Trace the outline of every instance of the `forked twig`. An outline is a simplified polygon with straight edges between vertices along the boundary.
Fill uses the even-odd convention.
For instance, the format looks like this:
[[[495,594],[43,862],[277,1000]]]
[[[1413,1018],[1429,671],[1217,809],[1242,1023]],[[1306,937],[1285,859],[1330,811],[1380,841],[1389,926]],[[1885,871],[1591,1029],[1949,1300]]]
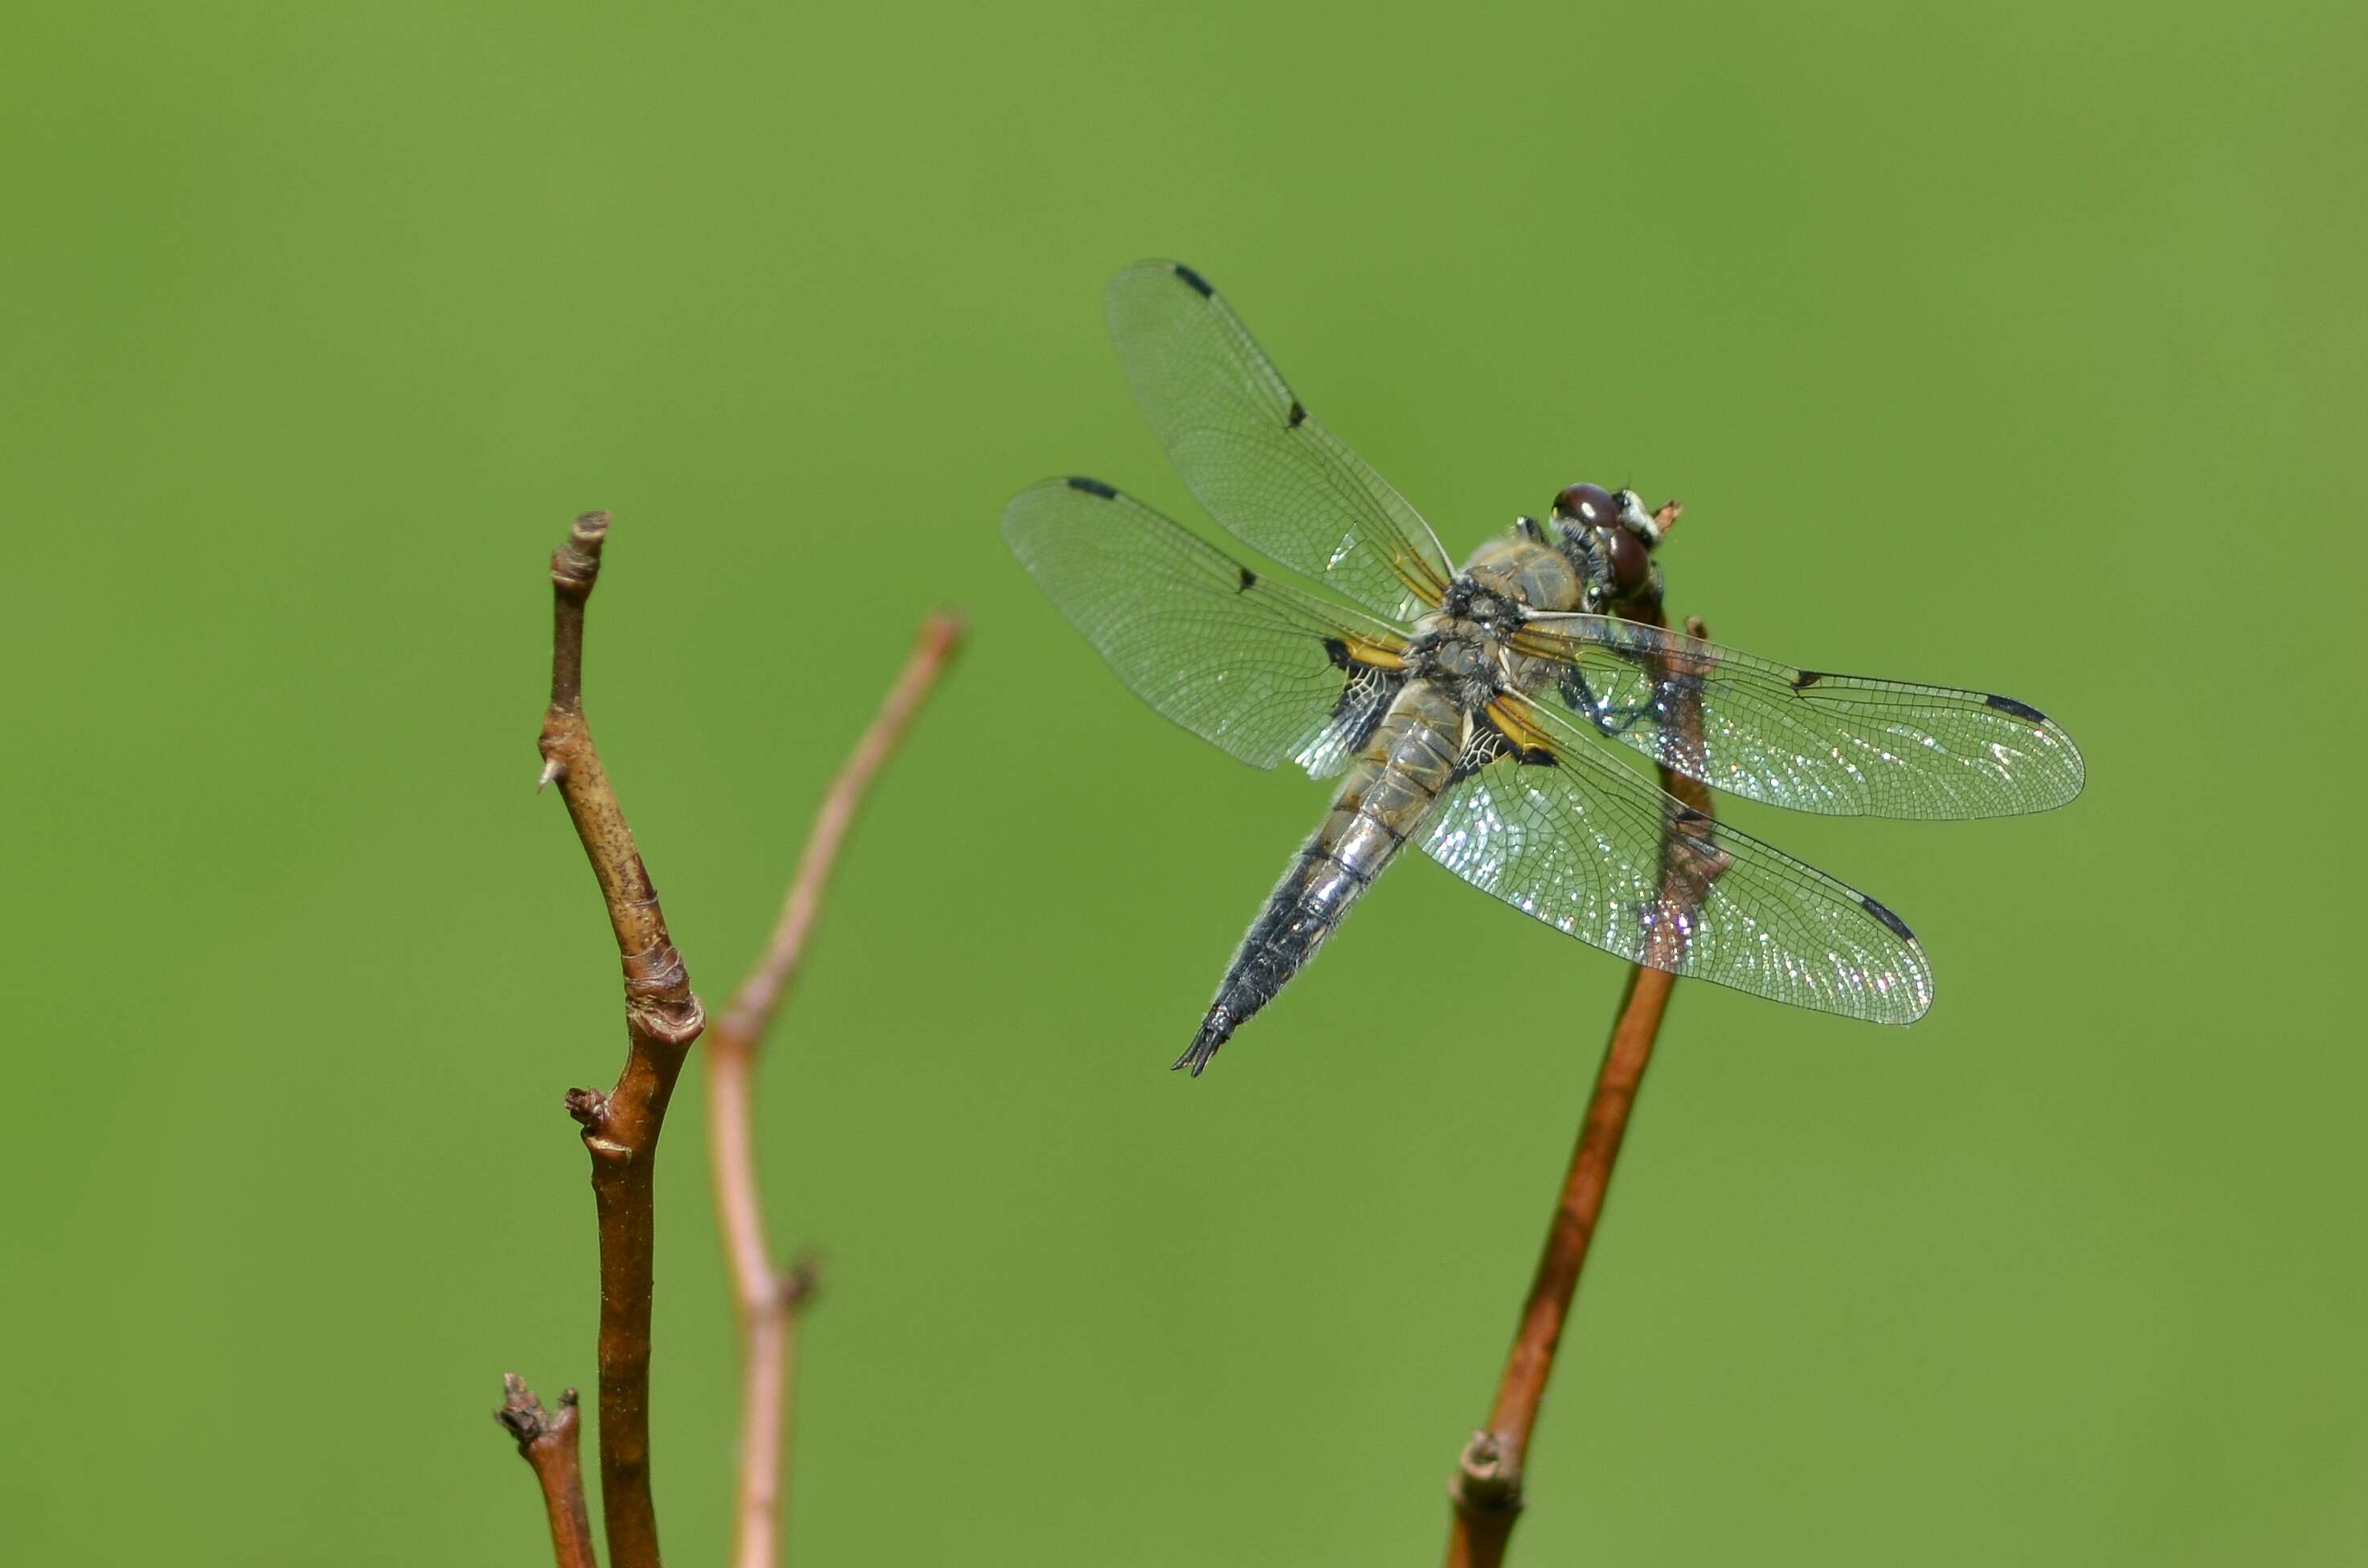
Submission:
[[[689,1048],[703,1029],[704,1017],[682,960],[668,936],[661,906],[591,736],[582,702],[583,639],[587,603],[598,577],[609,516],[597,511],[576,518],[568,540],[553,556],[554,628],[552,693],[541,733],[542,785],[557,784],[599,884],[622,961],[629,1054],[613,1090],[570,1089],[565,1107],[583,1128],[598,1214],[601,1305],[598,1335],[598,1446],[609,1568],[659,1568],[661,1561],[649,1471],[648,1395],[653,1278],[655,1158],[666,1106]]]
[[[732,1562],[739,1568],[769,1568],[780,1559],[783,1489],[786,1484],[791,1378],[798,1324],[817,1283],[815,1267],[806,1259],[778,1269],[767,1237],[754,1154],[752,1076],[757,1051],[798,970],[843,844],[872,784],[958,647],[962,627],[954,618],[939,613],[924,621],[910,656],[872,723],[842,767],[818,812],[770,940],[709,1037],[710,1148],[719,1215],[743,1338],[743,1403]]]
[[[1486,1426],[1464,1448],[1450,1488],[1453,1507],[1447,1568],[1497,1568],[1522,1506],[1522,1484],[1531,1437],[1628,1123],[1676,979],[1668,971],[1639,964],[1632,970]],[[1712,876],[1699,869],[1700,855],[1670,853],[1666,840],[1660,896],[1663,915],[1690,914],[1706,893]],[[1671,823],[1664,832],[1702,841],[1711,832],[1711,801],[1702,784],[1663,767],[1662,788],[1699,816]],[[1701,707],[1681,679],[1667,687],[1678,704],[1677,731],[1690,751],[1700,752]],[[1665,626],[1658,603],[1633,608],[1629,618]],[[1689,619],[1686,631],[1698,641],[1706,636],[1702,621]],[[1655,921],[1656,939],[1679,925],[1667,917]],[[1663,528],[1675,521],[1675,503],[1661,508]]]
[[[534,1470],[544,1497],[557,1568],[598,1568],[582,1484],[577,1394],[572,1386],[563,1392],[556,1414],[549,1412],[518,1375],[505,1374],[506,1401],[494,1415],[517,1440],[519,1453]]]

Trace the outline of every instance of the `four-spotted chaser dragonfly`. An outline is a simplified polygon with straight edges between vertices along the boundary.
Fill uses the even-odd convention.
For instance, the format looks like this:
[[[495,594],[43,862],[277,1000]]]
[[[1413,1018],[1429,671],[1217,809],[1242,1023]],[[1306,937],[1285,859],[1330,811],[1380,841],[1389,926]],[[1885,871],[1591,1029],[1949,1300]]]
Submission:
[[[1121,273],[1106,297],[1111,332],[1144,413],[1196,499],[1242,543],[1361,608],[1349,608],[1256,571],[1107,484],[1085,477],[1049,480],[1015,496],[1002,518],[1007,542],[1056,606],[1156,710],[1248,764],[1342,778],[1328,815],[1298,853],[1240,945],[1180,1066],[1198,1075],[1223,1043],[1305,964],[1373,880],[1410,841],[1466,881],[1562,931],[1626,960],[1821,1011],[1904,1025],[1930,1007],[1933,978],[1924,950],[1903,920],[1869,896],[1675,800],[1603,744],[1631,746],[1672,771],[1728,793],[1806,812],[1903,818],[1969,818],[2045,810],[2073,800],[2084,782],[2081,756],[2063,729],[2030,705],[1997,695],[1788,667],[1620,614],[1658,608],[1656,547],[1676,508],[1647,513],[1634,492],[1577,483],[1560,492],[1545,522],[1524,517],[1455,570],[1420,514],[1302,404],[1224,298],[1189,267],[1151,260]]]

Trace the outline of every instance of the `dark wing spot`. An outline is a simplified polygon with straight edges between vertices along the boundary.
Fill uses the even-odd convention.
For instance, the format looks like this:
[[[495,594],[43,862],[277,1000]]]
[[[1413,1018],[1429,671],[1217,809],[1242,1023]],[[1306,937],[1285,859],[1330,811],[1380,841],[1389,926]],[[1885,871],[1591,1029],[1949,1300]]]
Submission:
[[[1116,499],[1119,494],[1112,486],[1094,479],[1084,477],[1072,477],[1067,480],[1067,487],[1105,499]]]
[[[1862,905],[1885,926],[1903,940],[1913,943],[1916,939],[1912,931],[1896,915],[1870,896],[1861,893],[1857,895]]]
[[[1486,767],[1510,757],[1517,765],[1550,766],[1558,762],[1555,753],[1545,745],[1523,744],[1506,733],[1493,719],[1484,714],[1474,714],[1471,736],[1451,771],[1450,784],[1467,778]]]
[[[1806,689],[1823,678],[1825,672],[1804,670],[1798,673],[1790,683],[1793,689],[1796,691]]]
[[[1307,412],[1301,403],[1294,399],[1291,404],[1287,417],[1287,427],[1295,428],[1303,423],[1307,416]]]
[[[1326,653],[1334,666],[1344,670],[1349,668],[1352,662],[1347,644],[1341,638],[1326,638],[1324,644]]]
[[[1258,579],[1254,572],[1245,566],[1239,568],[1239,591],[1246,591],[1256,585]]]
[[[2036,709],[2013,699],[1998,695],[1990,695],[1984,698],[1987,705],[2019,719],[2036,724],[2043,724],[2047,722],[2044,714]]]
[[[1349,660],[1343,646],[1335,640],[1326,642],[1326,653],[1334,654],[1334,662],[1348,673],[1332,714],[1331,737],[1346,754],[1353,755],[1362,750],[1384,717],[1406,678],[1403,672],[1385,670]]]
[[[1176,275],[1204,297],[1213,296],[1213,287],[1190,267],[1180,264],[1175,264],[1173,268]]]
[[[1681,802],[1676,802],[1668,814],[1674,824],[1684,825],[1710,820],[1706,813]]]

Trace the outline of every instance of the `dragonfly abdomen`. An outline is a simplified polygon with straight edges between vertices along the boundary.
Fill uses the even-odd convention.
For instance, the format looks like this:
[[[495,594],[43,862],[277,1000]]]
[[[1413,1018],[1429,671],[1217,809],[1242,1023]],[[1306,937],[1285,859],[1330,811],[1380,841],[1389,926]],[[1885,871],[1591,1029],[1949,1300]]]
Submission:
[[[1190,1046],[1175,1064],[1198,1075],[1223,1043],[1304,967],[1379,874],[1425,824],[1451,778],[1462,742],[1463,719],[1450,699],[1429,682],[1417,680],[1404,690],[1350,767],[1325,820],[1301,848],[1247,933]]]

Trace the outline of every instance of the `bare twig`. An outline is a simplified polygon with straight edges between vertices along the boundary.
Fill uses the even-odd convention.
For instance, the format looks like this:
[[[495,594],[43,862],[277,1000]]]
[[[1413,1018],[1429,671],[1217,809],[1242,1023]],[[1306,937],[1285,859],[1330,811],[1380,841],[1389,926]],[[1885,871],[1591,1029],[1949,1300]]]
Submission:
[[[1446,1558],[1448,1568],[1496,1568],[1522,1506],[1522,1483],[1530,1440],[1630,1118],[1675,981],[1674,974],[1640,964],[1632,970],[1486,1428],[1475,1432],[1463,1450],[1450,1487],[1454,1510]],[[1661,897],[1666,903],[1691,909],[1708,891],[1699,853],[1679,856],[1665,852]],[[1711,829],[1711,800],[1702,785],[1664,767],[1661,786],[1700,818],[1672,823],[1667,831],[1701,840]],[[1701,744],[1701,710],[1681,683],[1674,687],[1679,733],[1693,750]],[[1664,625],[1660,605],[1656,602],[1622,608],[1631,619]],[[1658,514],[1664,529],[1675,522],[1679,507],[1670,502]],[[1697,640],[1706,635],[1701,620],[1690,619],[1686,630]],[[1675,929],[1678,922],[1662,919],[1656,930]]]
[[[629,1054],[613,1090],[572,1089],[565,1098],[590,1155],[598,1228],[601,1302],[598,1341],[598,1440],[604,1517],[610,1568],[659,1568],[661,1558],[649,1473],[648,1382],[653,1283],[655,1157],[666,1106],[689,1048],[703,1029],[704,1017],[682,960],[669,938],[660,903],[593,742],[582,703],[583,640],[586,606],[597,579],[609,517],[596,511],[578,517],[552,565],[555,611],[552,694],[541,733],[542,785],[557,783],[600,887],[622,960]]]
[[[875,776],[893,752],[957,648],[962,629],[956,619],[939,613],[923,622],[914,650],[876,718],[837,775],[814,822],[772,937],[709,1038],[710,1148],[722,1228],[743,1337],[743,1403],[733,1562],[736,1568],[770,1568],[779,1559],[789,1438],[790,1383],[798,1324],[817,1283],[815,1267],[809,1259],[778,1269],[766,1233],[753,1147],[753,1069],[756,1052],[798,970],[841,847]]]
[[[505,1374],[506,1401],[494,1415],[517,1440],[519,1454],[531,1465],[544,1496],[557,1568],[598,1568],[581,1479],[577,1392],[572,1386],[562,1393],[556,1413],[549,1412],[517,1374]]]

